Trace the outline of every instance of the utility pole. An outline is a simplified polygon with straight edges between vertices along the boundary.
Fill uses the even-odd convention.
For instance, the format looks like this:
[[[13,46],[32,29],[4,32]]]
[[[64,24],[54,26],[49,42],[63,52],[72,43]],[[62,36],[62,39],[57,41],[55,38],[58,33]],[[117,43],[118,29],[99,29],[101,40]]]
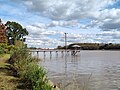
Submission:
[[[64,82],[68,81],[67,80],[67,33],[65,33],[65,77]]]
[[[67,50],[67,33],[65,33],[65,50]]]

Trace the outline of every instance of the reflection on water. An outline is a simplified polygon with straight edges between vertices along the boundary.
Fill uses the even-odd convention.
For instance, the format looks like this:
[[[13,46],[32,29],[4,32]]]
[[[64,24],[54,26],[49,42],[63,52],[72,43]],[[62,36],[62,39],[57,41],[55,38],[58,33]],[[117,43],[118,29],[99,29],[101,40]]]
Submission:
[[[38,54],[39,58],[43,59],[42,60],[39,64],[43,66],[48,72],[48,78],[54,82],[59,87],[63,90],[120,90],[120,51],[81,51],[81,52],[74,56],[70,56],[72,55],[69,53],[63,53],[59,52],[57,53],[53,52],[50,54],[49,52],[45,53],[42,53],[42,52]],[[35,52],[33,55],[37,55]]]

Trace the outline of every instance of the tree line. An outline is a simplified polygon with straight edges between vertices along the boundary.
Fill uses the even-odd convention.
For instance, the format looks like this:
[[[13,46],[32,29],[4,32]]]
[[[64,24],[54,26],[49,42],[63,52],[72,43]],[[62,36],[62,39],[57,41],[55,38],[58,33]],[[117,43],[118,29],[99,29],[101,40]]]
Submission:
[[[85,50],[120,50],[120,44],[106,43],[74,43],[69,45],[68,44],[67,49],[74,49],[76,48],[72,46],[76,45],[79,45],[80,47],[80,49]],[[57,49],[65,49],[65,46],[61,47],[63,46],[58,46]],[[79,48],[78,47],[78,49],[79,49]]]

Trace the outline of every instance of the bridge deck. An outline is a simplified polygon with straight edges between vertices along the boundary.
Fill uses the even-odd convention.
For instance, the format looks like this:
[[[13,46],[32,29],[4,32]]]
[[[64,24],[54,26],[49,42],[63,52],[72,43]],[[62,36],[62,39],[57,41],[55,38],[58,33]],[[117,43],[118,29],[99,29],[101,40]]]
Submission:
[[[57,49],[59,50],[55,49],[51,49],[45,50],[40,49],[42,50],[30,50],[30,52],[72,52],[77,51],[75,52],[80,52],[80,50],[68,50],[70,49],[64,50],[66,49],[62,50]]]

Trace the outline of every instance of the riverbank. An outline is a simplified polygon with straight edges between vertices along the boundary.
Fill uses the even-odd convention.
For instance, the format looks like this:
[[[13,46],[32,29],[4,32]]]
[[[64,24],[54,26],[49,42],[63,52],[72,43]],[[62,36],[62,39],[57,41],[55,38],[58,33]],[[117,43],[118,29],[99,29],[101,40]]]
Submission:
[[[11,70],[9,68],[10,64],[7,63],[7,61],[10,57],[10,54],[5,54],[1,56],[0,57],[0,90],[16,90],[17,89],[18,81],[17,83],[18,78],[13,76],[10,74]]]
[[[41,67],[37,65],[38,59],[39,58],[32,57],[30,53],[25,49],[23,49],[16,51],[12,56],[11,54],[11,58],[9,54],[2,55],[0,58],[0,90],[27,90],[25,89],[30,90],[59,90],[59,88],[56,88],[58,87],[54,85],[51,81],[47,79],[46,75],[46,71]]]

